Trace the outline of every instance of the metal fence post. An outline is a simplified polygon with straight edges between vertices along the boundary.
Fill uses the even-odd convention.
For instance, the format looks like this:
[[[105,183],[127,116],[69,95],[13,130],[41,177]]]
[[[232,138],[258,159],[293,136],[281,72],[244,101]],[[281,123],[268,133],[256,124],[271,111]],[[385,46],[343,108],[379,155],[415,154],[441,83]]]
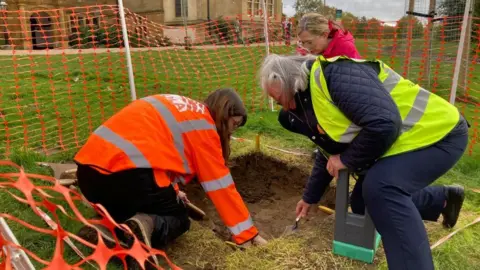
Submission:
[[[268,56],[270,51],[269,48],[269,43],[268,24],[268,10],[266,6],[265,0],[261,0],[262,10],[263,10],[264,22],[264,32],[265,40],[266,52],[266,56]],[[270,96],[269,100],[270,106],[271,111],[275,111],[274,108],[274,103],[272,98]]]
[[[36,270],[34,266],[27,255],[24,250],[11,246],[1,246],[2,249],[6,256],[10,256],[12,266],[15,269]],[[2,237],[11,242],[19,246],[19,242],[13,233],[3,217],[0,217],[0,233]]]
[[[117,0],[118,7],[119,9],[120,21],[122,29],[122,34],[125,48],[127,65],[128,71],[129,83],[132,101],[137,99],[136,92],[134,77],[133,68],[129,43],[128,36],[128,31],[126,23],[124,8],[123,4],[123,0]]]
[[[460,39],[458,47],[455,67],[450,96],[450,103],[455,105],[456,94],[458,86],[459,75],[462,67],[462,59],[464,47],[466,40],[467,33],[469,21],[469,14],[471,6],[471,0],[467,0],[465,6],[464,14],[462,24]]]

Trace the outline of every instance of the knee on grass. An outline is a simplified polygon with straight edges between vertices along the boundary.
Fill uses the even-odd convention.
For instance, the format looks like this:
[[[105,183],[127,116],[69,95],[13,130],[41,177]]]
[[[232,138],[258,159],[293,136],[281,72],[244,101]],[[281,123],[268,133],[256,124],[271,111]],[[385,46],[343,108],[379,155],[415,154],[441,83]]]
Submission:
[[[152,235],[152,246],[158,249],[165,249],[168,244],[176,239],[185,233],[190,229],[191,223],[190,219],[185,215],[180,216],[159,216],[156,218],[154,231]]]

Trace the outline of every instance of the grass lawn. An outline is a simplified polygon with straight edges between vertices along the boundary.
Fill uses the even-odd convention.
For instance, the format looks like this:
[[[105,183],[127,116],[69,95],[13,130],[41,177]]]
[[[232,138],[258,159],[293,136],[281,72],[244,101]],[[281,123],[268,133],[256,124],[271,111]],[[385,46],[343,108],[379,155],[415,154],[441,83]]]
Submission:
[[[11,160],[24,166],[25,170],[32,173],[51,174],[47,169],[37,166],[34,162],[45,161],[68,162],[90,133],[105,120],[128,103],[130,98],[124,55],[106,53],[94,55],[79,55],[25,56],[0,57],[0,61],[7,71],[0,75],[0,107],[3,123],[0,134],[3,139],[0,145],[0,152],[9,154]],[[253,140],[257,134],[261,133],[262,150],[267,156],[272,156],[308,171],[312,163],[305,157],[298,157],[266,148],[267,145],[308,153],[312,150],[313,144],[306,139],[282,129],[276,121],[276,113],[268,112],[268,101],[261,96],[255,80],[255,73],[265,51],[264,46],[239,49],[219,48],[213,51],[193,50],[155,51],[137,52],[132,55],[136,80],[137,96],[141,97],[155,93],[177,93],[201,100],[211,89],[227,86],[236,88],[242,96],[250,112],[248,124],[239,130],[235,136]],[[177,263],[188,269],[333,269],[368,269],[373,267],[331,255],[332,217],[325,217],[300,235],[278,238],[265,247],[249,249],[245,252],[233,251],[208,229],[195,221],[192,225],[192,230],[180,238],[168,251],[168,255]],[[479,245],[480,235],[477,225],[456,235],[446,243],[432,251],[438,269],[480,269]],[[480,194],[473,191],[480,188],[480,147],[471,141],[471,155],[466,155],[453,170],[440,179],[437,183],[461,183],[467,187],[467,198],[458,228],[480,216]],[[33,251],[43,259],[50,260],[54,249],[54,237],[33,232],[13,222],[8,222],[23,246]],[[8,213],[41,227],[48,228],[26,205],[18,203],[5,191],[0,196],[0,213]],[[430,82],[436,93],[448,98],[454,62],[443,61],[432,63],[432,71],[436,74]],[[459,107],[472,124],[478,123],[478,104],[458,103]],[[426,223],[432,243],[451,232],[442,228],[439,223]],[[401,73],[404,59],[383,52],[380,57]],[[234,156],[240,156],[254,149],[253,142],[234,142]],[[81,225],[60,213],[62,227],[75,234]],[[480,71],[473,69],[471,73],[470,95],[479,98],[476,82],[480,77]],[[71,263],[78,260],[78,256],[66,246],[64,257]],[[416,61],[411,64],[410,74],[419,74],[423,63]],[[374,265],[387,269],[381,250]],[[290,52],[292,48],[272,47],[272,52]],[[292,216],[295,204],[285,210],[286,216]],[[85,207],[78,205],[87,217],[93,214]],[[4,173],[12,168],[0,167]],[[477,134],[473,128],[471,134],[473,139]],[[41,154],[34,154],[31,150],[38,150]]]

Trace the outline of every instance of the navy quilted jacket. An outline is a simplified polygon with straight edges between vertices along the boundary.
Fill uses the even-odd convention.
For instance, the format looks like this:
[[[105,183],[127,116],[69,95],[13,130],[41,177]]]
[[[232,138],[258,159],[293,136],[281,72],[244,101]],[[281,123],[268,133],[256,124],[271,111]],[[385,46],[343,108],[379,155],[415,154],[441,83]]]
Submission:
[[[297,105],[295,110],[285,111],[281,109],[278,120],[283,127],[293,132],[308,136],[312,141],[330,155],[340,154],[341,161],[353,172],[361,172],[369,167],[390,148],[399,135],[401,124],[401,117],[397,107],[390,95],[384,88],[378,77],[379,67],[374,63],[354,63],[347,61],[341,60],[336,62],[327,64],[324,68],[324,73],[331,97],[336,106],[354,123],[363,129],[350,144],[337,143],[319,132],[316,127],[317,121],[314,113],[309,89],[295,95]],[[325,156],[319,152],[316,156],[314,166],[303,195],[303,200],[311,204],[319,201],[332,179],[326,168],[327,160]],[[313,61],[307,65],[311,68]]]

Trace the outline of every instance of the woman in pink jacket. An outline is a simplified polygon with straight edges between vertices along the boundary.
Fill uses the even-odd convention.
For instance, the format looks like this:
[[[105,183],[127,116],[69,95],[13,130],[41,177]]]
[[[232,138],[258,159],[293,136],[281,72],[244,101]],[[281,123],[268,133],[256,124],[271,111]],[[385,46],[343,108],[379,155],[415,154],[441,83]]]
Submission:
[[[297,32],[300,46],[297,46],[297,53],[304,55],[309,54],[318,55],[322,55],[327,58],[343,55],[352,58],[362,58],[355,46],[354,39],[351,33],[335,22],[327,19],[323,15],[316,13],[307,13],[300,19]]]

